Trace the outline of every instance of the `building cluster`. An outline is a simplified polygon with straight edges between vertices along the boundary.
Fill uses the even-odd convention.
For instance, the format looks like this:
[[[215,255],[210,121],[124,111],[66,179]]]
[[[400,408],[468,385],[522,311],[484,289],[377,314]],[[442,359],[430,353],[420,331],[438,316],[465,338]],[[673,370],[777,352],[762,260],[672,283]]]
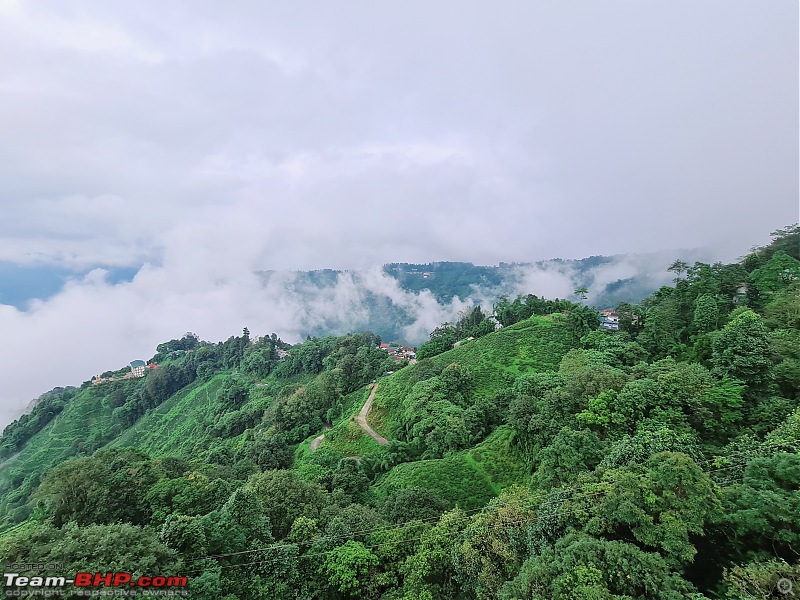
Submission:
[[[152,362],[148,364],[141,360],[134,360],[129,364],[130,371],[124,375],[116,377],[110,377],[94,376],[91,381],[93,385],[96,385],[120,380],[144,377],[147,370],[150,369],[158,369],[158,364]]]
[[[416,359],[416,353],[414,348],[407,347],[394,344],[390,344],[383,343],[379,346],[383,350],[391,357],[397,360],[407,360],[411,361]]]
[[[600,320],[601,322],[601,327],[608,330],[615,331],[619,330],[619,318],[616,310],[612,309],[604,309],[601,314]]]

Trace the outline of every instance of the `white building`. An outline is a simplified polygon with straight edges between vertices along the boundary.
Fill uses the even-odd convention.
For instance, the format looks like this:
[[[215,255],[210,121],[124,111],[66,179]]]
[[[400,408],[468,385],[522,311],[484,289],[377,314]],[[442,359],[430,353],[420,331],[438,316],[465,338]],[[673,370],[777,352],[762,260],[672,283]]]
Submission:
[[[146,364],[143,360],[135,360],[130,363],[131,372],[134,377],[144,377],[145,374]]]

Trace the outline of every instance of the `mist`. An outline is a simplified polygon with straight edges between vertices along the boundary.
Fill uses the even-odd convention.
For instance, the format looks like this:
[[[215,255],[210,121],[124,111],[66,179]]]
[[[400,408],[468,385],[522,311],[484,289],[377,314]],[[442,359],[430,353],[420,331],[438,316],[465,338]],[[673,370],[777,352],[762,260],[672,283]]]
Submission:
[[[435,326],[477,302],[489,310],[498,293],[566,297],[585,284],[594,303],[615,280],[647,275],[650,288],[671,281],[664,268],[677,257],[635,258],[666,248],[709,248],[708,256],[734,258],[797,218],[799,164],[797,3],[726,0],[660,3],[516,2],[495,6],[477,2],[312,5],[234,0],[225,6],[203,1],[116,3],[0,0],[0,260],[10,274],[21,268],[78,275],[26,304],[0,304],[0,422],[8,422],[40,393],[152,355],[157,344],[191,330],[207,341],[223,340],[247,327],[256,335],[274,332],[295,342],[312,333],[344,333],[370,324],[370,303],[404,319],[399,335],[407,344],[421,343]],[[440,303],[429,293],[404,292],[378,266],[390,262],[423,263],[431,261],[518,264],[504,289],[480,289]],[[330,286],[310,290],[293,271],[328,268],[342,271]],[[576,259],[592,255],[621,256],[578,278],[570,264],[548,259]],[[20,296],[0,280],[0,303]],[[115,273],[137,273],[123,282]]]
[[[268,275],[246,269],[218,269],[219,261],[206,263],[208,248],[190,261],[191,251],[171,248],[163,265],[145,264],[130,282],[110,282],[105,269],[94,269],[86,276],[69,281],[59,293],[45,300],[34,300],[23,310],[0,304],[0,330],[9,342],[0,347],[0,379],[3,383],[3,400],[0,406],[0,427],[18,417],[33,398],[57,386],[78,385],[105,371],[120,369],[135,359],[150,359],[159,343],[192,332],[209,342],[222,341],[248,327],[253,336],[276,333],[285,341],[296,344],[310,335],[338,335],[383,326],[398,332],[396,341],[415,346],[423,343],[439,324],[457,321],[461,312],[480,304],[487,313],[500,295],[535,294],[541,297],[574,299],[573,290],[588,283],[590,291],[589,303],[602,296],[606,285],[630,277],[649,277],[652,290],[674,277],[665,268],[678,255],[689,260],[714,259],[710,251],[675,251],[614,257],[579,277],[569,261],[544,261],[537,264],[515,265],[499,287],[472,286],[470,294],[440,303],[427,288],[418,293],[405,290],[380,267],[337,272],[327,285],[310,282],[303,271],[272,271]],[[240,252],[228,258],[251,264]],[[387,317],[402,320],[401,326],[386,322]],[[183,244],[186,240],[176,235],[172,242]]]

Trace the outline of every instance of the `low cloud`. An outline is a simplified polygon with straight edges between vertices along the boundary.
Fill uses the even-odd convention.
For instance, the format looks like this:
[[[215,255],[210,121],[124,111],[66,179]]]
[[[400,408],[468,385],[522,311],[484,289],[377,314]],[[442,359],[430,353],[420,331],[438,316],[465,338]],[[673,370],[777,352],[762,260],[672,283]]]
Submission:
[[[496,288],[473,286],[469,295],[439,302],[430,291],[413,292],[405,290],[379,267],[328,273],[326,281],[312,280],[307,273],[288,271],[258,272],[251,268],[263,250],[261,243],[248,244],[246,232],[235,251],[226,251],[229,238],[199,245],[199,240],[213,234],[213,229],[191,228],[174,232],[161,264],[145,264],[130,282],[110,283],[104,269],[95,269],[82,278],[70,281],[61,292],[49,299],[32,301],[25,311],[0,304],[0,330],[8,342],[0,351],[0,380],[4,381],[0,420],[3,426],[19,415],[30,400],[55,386],[76,385],[104,371],[118,369],[132,360],[152,357],[157,344],[191,331],[212,343],[239,334],[246,325],[255,336],[273,333],[294,344],[309,335],[343,334],[382,325],[397,330],[401,341],[414,345],[424,342],[433,329],[443,322],[456,320],[461,312],[479,303],[489,313],[497,296],[533,293],[542,297],[574,298],[573,290],[588,277],[592,296],[601,296],[607,284],[646,273],[655,274],[658,285],[668,282],[666,257],[675,253],[614,257],[580,276],[572,261],[549,261],[510,268],[505,282]],[[682,256],[697,259],[698,254]]]
[[[399,309],[408,325],[401,331],[409,343],[422,342],[437,324],[452,319],[471,302],[455,298],[447,304],[439,304],[430,292],[412,293],[403,290],[379,268],[338,274],[333,285],[321,288],[301,281],[299,273],[275,272],[267,281],[250,271],[225,272],[213,269],[176,272],[165,266],[145,265],[131,282],[112,284],[107,281],[105,271],[97,268],[80,280],[71,281],[59,294],[45,301],[33,301],[25,311],[0,304],[0,328],[8,342],[0,352],[0,378],[5,396],[0,409],[0,426],[18,416],[31,399],[55,386],[76,385],[104,371],[120,368],[132,360],[152,357],[156,344],[192,330],[203,339],[215,342],[240,333],[246,325],[255,336],[277,332],[286,342],[300,342],[308,333],[342,333],[364,329],[370,321],[367,301],[368,295]]]
[[[669,281],[665,262],[623,258],[600,266],[583,282],[571,263],[527,264],[501,289],[479,289],[441,304],[430,293],[406,293],[374,266],[388,262],[466,261],[481,265],[707,245],[744,250],[797,218],[797,3],[775,3],[755,12],[745,3],[726,3],[724,10],[689,2],[641,4],[626,10],[600,10],[588,1],[582,15],[561,3],[512,3],[503,10],[477,3],[327,6],[320,3],[312,20],[302,5],[238,0],[229,12],[204,2],[75,3],[0,1],[0,86],[3,96],[0,144],[0,261],[15,265],[42,265],[82,272],[100,265],[140,269],[133,281],[115,285],[99,270],[72,282],[57,295],[19,310],[0,305],[1,423],[41,392],[150,355],[157,343],[191,329],[207,340],[225,339],[247,327],[296,341],[311,331],[343,332],[364,325],[369,302],[406,319],[402,335],[413,343],[475,302],[488,309],[497,293],[569,298],[577,285],[590,287],[590,302],[617,280],[648,270],[654,283]],[[347,269],[324,289],[312,290],[290,269]],[[267,281],[257,272],[276,270]]]
[[[556,261],[545,261],[532,265],[521,265],[516,268],[516,284],[513,295],[533,293],[541,297],[552,298],[573,299],[575,287],[575,267],[570,263],[563,263]]]

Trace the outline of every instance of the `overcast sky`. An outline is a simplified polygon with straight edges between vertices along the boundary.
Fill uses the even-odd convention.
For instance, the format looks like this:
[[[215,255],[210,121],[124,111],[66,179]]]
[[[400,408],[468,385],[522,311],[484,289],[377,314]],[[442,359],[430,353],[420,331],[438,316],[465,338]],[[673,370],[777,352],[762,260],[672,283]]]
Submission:
[[[37,385],[41,388],[78,369],[64,384],[87,379],[99,359],[137,358],[161,339],[205,327],[208,336],[236,333],[249,318],[270,331],[292,326],[290,306],[278,315],[271,304],[252,305],[253,269],[357,268],[397,261],[463,260],[483,264],[709,245],[737,257],[777,228],[798,221],[798,3],[794,0],[757,1],[379,2],[81,2],[0,0],[0,261],[30,264],[55,263],[77,269],[100,265],[144,267],[131,284],[110,284],[100,271],[24,311],[0,305],[0,334],[6,342],[0,381],[29,381],[32,357],[58,362],[78,346],[87,350]],[[3,402],[17,405],[29,391],[26,387]]]

